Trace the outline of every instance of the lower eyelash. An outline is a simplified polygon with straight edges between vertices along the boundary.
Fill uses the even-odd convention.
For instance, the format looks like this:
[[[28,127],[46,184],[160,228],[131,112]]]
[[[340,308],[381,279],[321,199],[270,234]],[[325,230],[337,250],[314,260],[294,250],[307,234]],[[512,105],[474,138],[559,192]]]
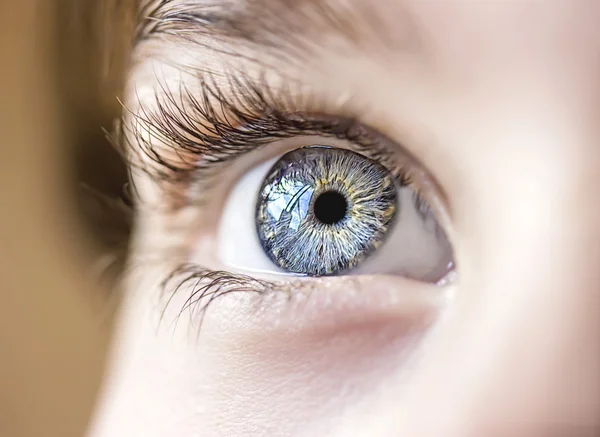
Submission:
[[[188,296],[171,325],[175,328],[180,318],[185,312],[189,312],[191,320],[196,320],[199,334],[207,309],[219,298],[234,293],[249,293],[264,294],[276,288],[276,284],[271,282],[257,279],[250,276],[219,270],[210,270],[194,264],[183,264],[178,267],[163,280],[160,287],[164,294],[169,296],[162,313],[159,324],[163,322],[167,309],[172,302],[175,295],[182,292],[188,292]]]

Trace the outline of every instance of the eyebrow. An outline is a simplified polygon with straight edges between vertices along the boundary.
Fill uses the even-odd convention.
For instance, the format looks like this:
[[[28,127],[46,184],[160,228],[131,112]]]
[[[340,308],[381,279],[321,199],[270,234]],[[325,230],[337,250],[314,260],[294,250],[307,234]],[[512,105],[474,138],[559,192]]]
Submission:
[[[420,43],[407,11],[394,2],[379,3],[367,0],[155,0],[148,2],[142,13],[143,24],[140,41],[162,36],[175,36],[206,45],[216,42],[225,42],[238,49],[248,48],[266,50],[282,55],[300,55],[302,51],[310,52],[322,47],[325,40],[336,39],[362,50],[380,46],[396,52],[411,50]]]

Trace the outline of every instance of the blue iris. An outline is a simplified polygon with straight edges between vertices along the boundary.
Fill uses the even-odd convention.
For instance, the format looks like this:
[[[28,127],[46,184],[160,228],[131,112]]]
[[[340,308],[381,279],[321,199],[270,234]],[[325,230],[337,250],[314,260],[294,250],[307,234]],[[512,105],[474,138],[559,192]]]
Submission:
[[[288,272],[313,276],[331,275],[346,271],[356,266],[380,246],[393,223],[398,210],[397,189],[393,177],[388,170],[376,162],[349,150],[318,146],[311,146],[291,151],[282,157],[270,170],[261,188],[257,203],[256,222],[258,236],[265,253],[278,266]]]

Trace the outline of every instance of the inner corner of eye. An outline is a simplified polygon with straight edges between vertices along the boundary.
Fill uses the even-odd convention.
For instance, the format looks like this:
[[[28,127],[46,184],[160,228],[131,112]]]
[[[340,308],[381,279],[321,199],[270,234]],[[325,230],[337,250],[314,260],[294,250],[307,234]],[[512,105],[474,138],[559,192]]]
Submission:
[[[350,150],[336,147],[317,147],[301,147],[258,165],[240,178],[226,200],[220,220],[218,244],[219,256],[223,264],[248,272],[259,272],[313,277],[352,274],[394,274],[425,282],[436,282],[446,275],[453,262],[452,249],[444,231],[438,223],[427,201],[412,186],[397,183],[397,177],[381,163]]]

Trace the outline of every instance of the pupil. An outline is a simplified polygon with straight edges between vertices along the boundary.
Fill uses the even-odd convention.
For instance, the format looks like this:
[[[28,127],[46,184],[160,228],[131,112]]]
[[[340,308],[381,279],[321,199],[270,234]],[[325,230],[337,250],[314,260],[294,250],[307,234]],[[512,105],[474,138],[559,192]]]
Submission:
[[[321,222],[325,224],[330,225],[338,223],[346,216],[348,204],[345,197],[341,194],[335,191],[326,191],[318,196],[314,204],[313,209],[315,217]]]

